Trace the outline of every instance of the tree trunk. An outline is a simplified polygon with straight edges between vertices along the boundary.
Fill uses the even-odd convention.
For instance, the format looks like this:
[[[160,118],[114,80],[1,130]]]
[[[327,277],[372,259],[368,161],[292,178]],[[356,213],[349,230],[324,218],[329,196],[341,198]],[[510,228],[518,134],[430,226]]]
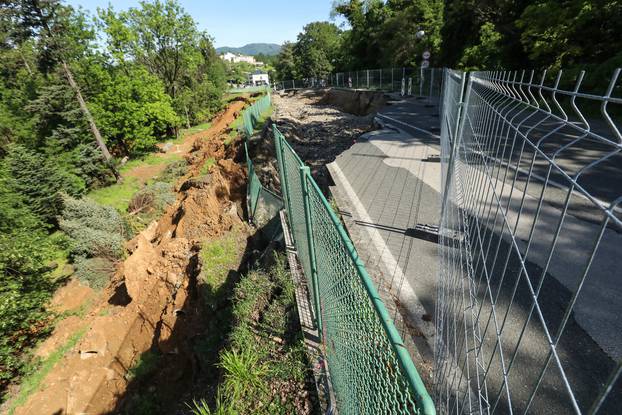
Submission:
[[[116,179],[120,179],[120,176],[117,170],[112,163],[112,157],[103,139],[92,115],[89,110],[78,86],[69,67],[63,58],[61,61],[62,66],[69,84],[75,93],[81,110],[87,120],[88,124],[97,144],[101,151],[106,161],[110,167]]]
[[[62,55],[59,57],[68,82],[75,93],[81,110],[86,118],[95,140],[103,155],[106,162],[111,169],[118,182],[121,178],[112,161],[112,157],[96,125],[95,121],[86,104],[83,98],[79,87],[75,81],[70,69]],[[54,39],[54,36],[43,14],[41,5],[38,0],[31,3],[31,5],[34,11],[40,19],[40,24],[45,30],[50,39]]]

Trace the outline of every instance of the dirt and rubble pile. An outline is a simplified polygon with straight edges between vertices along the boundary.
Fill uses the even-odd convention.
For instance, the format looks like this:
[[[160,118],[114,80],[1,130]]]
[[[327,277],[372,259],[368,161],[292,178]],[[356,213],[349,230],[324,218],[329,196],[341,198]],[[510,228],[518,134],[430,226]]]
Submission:
[[[334,160],[336,156],[352,146],[360,135],[373,128],[373,111],[378,102],[382,101],[382,94],[375,98],[359,100],[362,106],[349,108],[355,113],[345,112],[341,109],[352,97],[344,96],[345,91],[331,92],[331,90],[318,90],[273,95],[275,110],[273,117],[274,122],[303,161],[309,165],[313,176],[322,189],[326,190],[329,183],[329,175],[325,166]],[[271,132],[264,134],[252,151],[254,161],[263,184],[274,190],[279,190],[278,175],[274,152],[274,144]],[[369,105],[373,100],[374,106]],[[368,115],[354,115],[359,113]]]
[[[142,354],[150,350],[163,354],[179,355],[180,366],[190,363],[181,361],[191,359],[187,341],[192,321],[188,316],[193,312],[197,294],[197,276],[200,270],[199,252],[201,240],[221,235],[236,227],[245,227],[241,217],[245,194],[246,171],[232,160],[223,158],[228,152],[223,144],[229,125],[245,104],[241,101],[235,101],[216,119],[208,132],[199,136],[187,158],[191,164],[190,171],[176,186],[177,198],[158,222],[154,222],[126,245],[128,256],[119,266],[111,283],[105,290],[101,304],[96,305],[86,317],[85,334],[77,344],[44,379],[40,389],[30,397],[26,403],[16,409],[15,414],[93,414],[116,413],[122,404],[118,399],[126,392],[130,379],[127,374]],[[202,168],[209,158],[217,160],[205,174]]]

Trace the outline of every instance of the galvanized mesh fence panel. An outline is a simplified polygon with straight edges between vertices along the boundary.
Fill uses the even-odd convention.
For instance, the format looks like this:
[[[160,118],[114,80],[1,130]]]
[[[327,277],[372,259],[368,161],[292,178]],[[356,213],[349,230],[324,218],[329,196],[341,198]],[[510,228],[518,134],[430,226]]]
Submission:
[[[618,320],[622,309],[620,282],[622,234],[622,136],[619,129],[622,104],[617,69],[603,95],[581,92],[584,73],[580,73],[572,88],[561,89],[562,72],[550,82],[546,75],[522,72],[472,72],[463,93],[463,74],[447,70],[445,75],[441,142],[444,186],[440,238],[441,267],[436,309],[435,376],[435,402],[441,413],[618,413],[622,405],[621,365],[622,329]]]
[[[403,95],[432,98],[439,98],[442,91],[443,70],[439,68],[384,68],[380,69],[373,69],[334,73],[322,78],[310,78],[291,80],[276,81],[274,85],[276,90],[282,90],[316,88],[333,87],[359,89],[380,90],[390,92],[399,92]]]
[[[278,130],[273,126],[284,198],[286,204],[288,221],[293,232],[295,245],[311,291],[315,317],[323,343],[339,412],[343,414],[391,414],[434,413],[433,405],[393,323],[344,229],[309,172]]]

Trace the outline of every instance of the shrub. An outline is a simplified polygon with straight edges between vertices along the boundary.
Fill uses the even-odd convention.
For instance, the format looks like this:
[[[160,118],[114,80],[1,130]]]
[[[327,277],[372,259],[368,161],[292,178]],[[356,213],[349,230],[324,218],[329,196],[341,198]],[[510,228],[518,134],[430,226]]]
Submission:
[[[21,195],[13,191],[9,185],[7,171],[0,168],[0,393],[12,378],[19,374],[23,365],[20,355],[24,349],[35,343],[38,337],[47,330],[46,319],[47,313],[44,307],[55,286],[49,276],[47,263],[52,259],[55,248],[53,238],[48,237],[45,225],[37,215],[33,213]]]
[[[106,258],[91,258],[77,257],[74,262],[75,272],[75,276],[82,282],[92,288],[98,290],[104,288],[108,283],[115,270],[114,263]]]
[[[138,191],[131,199],[128,209],[129,212],[139,212],[143,214],[147,214],[151,216],[160,215],[167,207],[175,202],[176,197],[171,184],[162,182],[156,182]]]
[[[178,160],[168,164],[159,177],[158,180],[162,182],[170,183],[174,182],[179,178],[183,176],[187,173],[188,169],[188,164],[186,160],[182,159],[183,160]]]
[[[133,69],[129,75],[120,72],[92,102],[93,112],[102,133],[113,150],[120,154],[138,153],[151,150],[157,141],[163,139],[170,130],[178,126],[180,121],[173,108],[171,98],[164,92],[164,88],[160,80],[143,69]]]
[[[72,196],[80,195],[85,189],[85,184],[83,180],[68,169],[64,169],[53,159],[44,156],[21,146],[15,145],[9,147],[8,153],[4,160],[5,168],[7,173],[6,182],[12,191],[23,195],[24,201],[34,213],[50,224],[60,212],[61,206],[58,196],[59,192],[63,192]]]
[[[100,205],[88,198],[78,199],[65,195],[63,199],[63,213],[59,220],[59,227],[73,239],[71,251],[73,256],[101,257],[111,259],[119,259],[123,254],[124,237],[129,235],[124,222],[119,213],[112,207]]]

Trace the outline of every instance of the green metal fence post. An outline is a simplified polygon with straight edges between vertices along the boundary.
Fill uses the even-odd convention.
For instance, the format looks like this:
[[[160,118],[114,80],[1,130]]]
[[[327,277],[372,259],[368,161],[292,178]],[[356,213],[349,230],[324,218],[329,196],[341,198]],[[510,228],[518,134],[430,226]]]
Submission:
[[[277,129],[276,124],[272,125],[276,148],[277,160],[279,165],[279,169],[281,181],[281,191],[286,208],[291,231],[290,232],[294,243],[296,243],[295,238],[293,222],[293,217],[291,213],[291,206],[289,190],[286,167],[284,156],[283,138]]]
[[[300,166],[300,177],[302,188],[304,209],[307,240],[311,272],[311,277],[314,303],[316,323],[318,330],[318,337],[322,340],[322,329],[321,306],[319,291],[319,287],[315,247],[313,234],[313,225],[311,213],[311,208],[309,198],[309,188],[307,180],[311,178],[309,166]]]

